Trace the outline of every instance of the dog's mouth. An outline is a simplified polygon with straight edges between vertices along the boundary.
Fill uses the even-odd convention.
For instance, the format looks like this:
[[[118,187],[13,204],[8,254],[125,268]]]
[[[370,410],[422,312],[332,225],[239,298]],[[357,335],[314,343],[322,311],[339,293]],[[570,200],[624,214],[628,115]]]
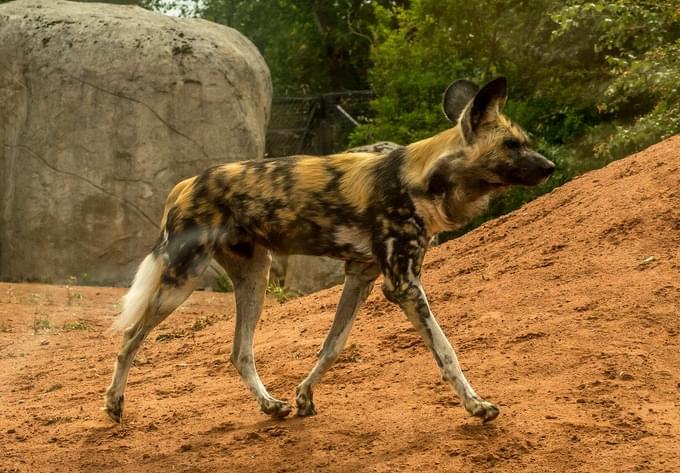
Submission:
[[[509,187],[509,184],[495,180],[486,180],[485,183],[489,190],[493,192],[501,192],[505,190]]]
[[[491,190],[495,192],[500,192],[505,190],[511,186],[519,185],[520,186],[529,186],[531,187],[543,184],[548,180],[550,176],[542,176],[537,178],[527,179],[518,177],[510,179],[509,182],[504,182],[499,178],[492,178],[484,180],[486,186]]]
[[[549,175],[541,179],[537,185],[541,185],[548,181],[549,180],[551,176]]]

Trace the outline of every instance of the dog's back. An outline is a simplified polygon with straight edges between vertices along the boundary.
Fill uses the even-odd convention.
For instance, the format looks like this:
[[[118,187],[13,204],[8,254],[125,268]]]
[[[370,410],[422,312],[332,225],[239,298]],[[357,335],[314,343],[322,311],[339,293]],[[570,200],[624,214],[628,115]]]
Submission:
[[[384,209],[385,186],[393,186],[396,176],[389,176],[389,165],[399,157],[374,153],[346,153],[323,157],[299,156],[259,161],[246,161],[216,166],[196,177],[183,181],[173,188],[166,202],[163,225],[165,231],[161,238],[168,238],[190,230],[194,239],[233,247],[247,240],[252,240],[270,249],[288,253],[300,253],[332,256],[347,259],[364,259],[370,256],[370,232],[374,225],[378,208]]]

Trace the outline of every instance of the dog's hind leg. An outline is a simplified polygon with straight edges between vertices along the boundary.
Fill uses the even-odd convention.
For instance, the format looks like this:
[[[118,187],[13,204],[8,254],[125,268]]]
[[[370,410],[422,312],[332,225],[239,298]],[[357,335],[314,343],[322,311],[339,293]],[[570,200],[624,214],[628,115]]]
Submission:
[[[147,309],[145,315],[132,326],[125,330],[122,346],[117,356],[112,382],[106,393],[106,405],[105,410],[110,417],[118,423],[122,419],[124,393],[128,375],[136,354],[147,335],[179,306],[194,290],[199,278],[193,278],[176,287],[164,285],[160,287],[154,300]]]
[[[176,309],[194,290],[209,262],[210,255],[205,246],[193,244],[190,264],[177,258],[168,260],[167,254],[149,255],[141,265],[132,287],[124,301],[124,309],[120,319],[114,323],[114,327],[125,329],[122,346],[117,356],[112,382],[107,390],[105,410],[114,421],[120,422],[123,414],[124,395],[128,374],[136,354],[147,335]]]
[[[313,387],[333,364],[346,343],[354,320],[359,308],[368,296],[379,273],[378,265],[372,264],[348,262],[345,267],[345,282],[343,290],[331,328],[322,346],[317,363],[309,374],[298,386],[296,392],[297,416],[307,416],[317,414],[313,401]]]
[[[247,387],[256,397],[263,412],[273,417],[280,418],[286,417],[291,411],[291,407],[287,402],[279,400],[270,395],[260,378],[256,369],[253,348],[254,332],[262,310],[271,262],[271,256],[268,250],[262,246],[252,243],[242,243],[237,246],[238,252],[223,250],[218,251],[215,257],[228,273],[234,286],[236,305],[236,324],[231,356],[231,360]]]

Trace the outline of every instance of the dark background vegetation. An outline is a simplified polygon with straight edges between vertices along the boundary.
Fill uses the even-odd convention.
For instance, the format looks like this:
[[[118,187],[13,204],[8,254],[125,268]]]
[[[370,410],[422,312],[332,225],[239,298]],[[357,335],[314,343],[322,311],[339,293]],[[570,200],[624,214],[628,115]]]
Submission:
[[[680,0],[478,0],[183,0],[109,1],[109,3],[132,3],[148,8],[204,18],[239,29],[257,45],[271,68],[276,96],[301,95],[370,88],[375,94],[370,111],[351,135],[351,146],[385,139],[405,144],[430,135],[448,126],[439,106],[443,89],[454,79],[467,78],[481,83],[499,75],[508,76],[511,89],[506,113],[529,131],[538,149],[557,162],[559,171],[549,182],[536,189],[517,188],[495,202],[484,219],[506,212],[589,169],[598,168],[680,131]]]

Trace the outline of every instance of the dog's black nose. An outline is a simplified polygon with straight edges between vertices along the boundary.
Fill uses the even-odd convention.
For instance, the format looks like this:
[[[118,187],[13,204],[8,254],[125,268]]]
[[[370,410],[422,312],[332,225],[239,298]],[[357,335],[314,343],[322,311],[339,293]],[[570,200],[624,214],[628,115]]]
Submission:
[[[543,169],[546,176],[550,176],[554,171],[556,167],[556,165],[551,161],[546,159],[546,161],[544,164]]]

